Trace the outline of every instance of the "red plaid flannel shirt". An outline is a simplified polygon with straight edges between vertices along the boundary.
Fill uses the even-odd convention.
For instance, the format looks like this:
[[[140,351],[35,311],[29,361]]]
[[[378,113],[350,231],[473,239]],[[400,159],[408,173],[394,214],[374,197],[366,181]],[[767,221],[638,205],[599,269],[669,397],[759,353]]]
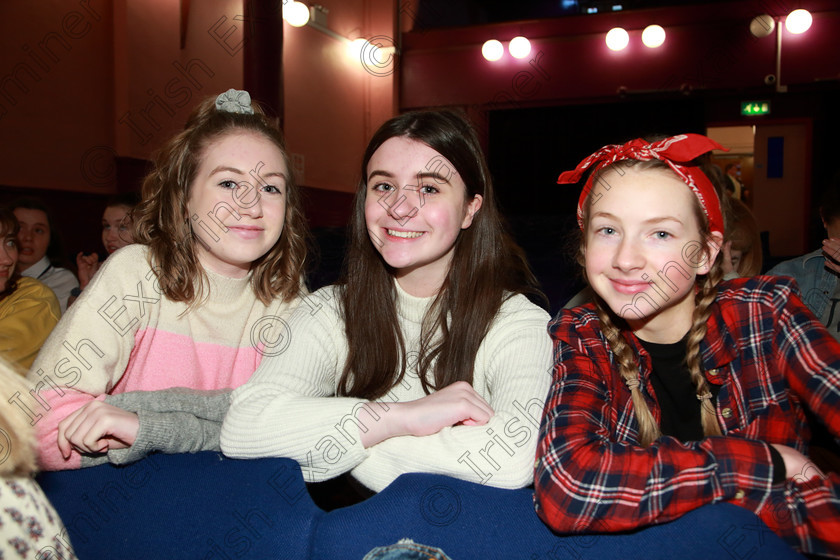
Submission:
[[[722,282],[701,348],[707,381],[720,386],[716,413],[725,436],[684,443],[665,435],[646,448],[641,447],[629,389],[620,376],[592,305],[563,311],[548,327],[555,341],[555,377],[547,402],[538,445],[535,478],[535,504],[539,515],[552,529],[565,533],[621,531],[670,521],[704,504],[727,501],[754,511],[778,534],[803,552],[840,556],[840,476],[830,473],[824,478],[811,469],[803,473],[787,473],[789,480],[773,486],[773,470],[768,443],[788,445],[807,455],[810,434],[802,408],[804,404],[823,420],[835,438],[840,434],[840,345],[801,302],[793,281],[768,276]],[[650,380],[652,361],[633,334],[625,332],[640,364],[642,391],[657,422],[661,417]]]

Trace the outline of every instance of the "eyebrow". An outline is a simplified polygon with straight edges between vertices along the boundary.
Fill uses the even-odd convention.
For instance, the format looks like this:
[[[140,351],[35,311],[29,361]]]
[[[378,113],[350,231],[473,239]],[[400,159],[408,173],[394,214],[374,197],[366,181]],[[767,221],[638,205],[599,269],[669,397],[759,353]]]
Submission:
[[[246,173],[236,168],[228,166],[218,166],[210,172],[210,176],[220,173],[231,173],[241,175],[246,175]],[[260,178],[271,177],[278,177],[287,180],[286,174],[279,171],[273,171],[265,173],[260,173],[254,172],[254,175]]]
[[[420,180],[429,178],[434,179],[437,184],[449,184],[449,179],[435,172],[419,172],[414,176]],[[368,182],[375,176],[383,176],[389,178],[394,178],[393,174],[384,170],[373,170],[368,176]]]

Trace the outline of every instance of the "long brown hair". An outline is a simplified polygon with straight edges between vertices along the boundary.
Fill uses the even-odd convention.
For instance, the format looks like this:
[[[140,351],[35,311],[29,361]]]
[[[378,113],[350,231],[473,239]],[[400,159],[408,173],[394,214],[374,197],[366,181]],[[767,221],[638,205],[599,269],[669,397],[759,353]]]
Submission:
[[[722,264],[723,252],[719,251],[708,273],[696,277],[695,307],[686,345],[687,349],[685,361],[698,398],[710,394],[710,388],[703,372],[700,344],[706,335],[707,325],[723,274]],[[638,380],[639,368],[637,358],[625,335],[630,329],[626,321],[615,313],[593,289],[594,301],[603,332],[617,363],[621,377],[626,381]],[[647,446],[662,435],[638,384],[631,383],[631,396],[635,415],[639,425],[639,438],[641,446]],[[593,181],[594,185],[602,174],[616,168],[621,175],[623,169],[633,166],[642,171],[650,170],[672,173],[665,163],[655,160],[645,161],[623,160],[598,170]],[[709,398],[701,398],[701,421],[705,436],[721,435],[721,430],[717,420],[715,408]],[[696,197],[692,197],[696,218],[700,228],[699,233],[703,241],[709,239],[711,234],[708,221]],[[580,263],[584,263],[586,242],[589,223],[591,191],[583,206],[584,224],[578,259]]]
[[[410,112],[390,119],[373,135],[364,154],[361,167],[361,179],[355,198],[349,229],[349,241],[339,288],[349,352],[338,386],[338,394],[371,399],[382,397],[404,377],[408,360],[397,314],[394,273],[376,250],[370,238],[365,220],[366,180],[368,163],[379,147],[391,138],[402,137],[421,142],[435,150],[452,164],[466,186],[465,198],[470,201],[477,193],[484,199],[469,228],[461,231],[456,241],[449,270],[441,288],[423,319],[417,369],[423,389],[427,394],[460,380],[472,382],[475,355],[504,299],[520,292],[544,299],[522,251],[506,232],[497,206],[489,173],[475,132],[466,119],[453,111]]]
[[[199,262],[195,247],[196,241],[188,215],[187,205],[191,187],[207,145],[225,135],[240,132],[251,132],[261,135],[276,145],[283,156],[287,169],[291,170],[283,136],[275,120],[268,117],[258,104],[253,103],[254,114],[242,114],[216,110],[214,98],[208,98],[197,107],[188,120],[184,130],[175,136],[157,153],[154,170],[145,178],[142,189],[142,202],[133,210],[135,242],[150,246],[150,265],[155,269],[162,292],[172,301],[181,301],[192,305],[202,299],[207,280],[206,273]],[[258,298],[265,304],[279,296],[288,301],[297,295],[306,258],[308,230],[303,214],[299,191],[290,174],[285,189],[285,220],[282,234],[273,248],[251,264],[251,285]]]
[[[20,228],[20,226],[12,210],[5,207],[0,207],[0,242],[5,243],[6,239],[10,237],[17,244],[16,237]],[[0,301],[12,294],[17,288],[17,284],[20,277],[20,273],[19,266],[16,264],[6,283],[5,289],[0,292]]]

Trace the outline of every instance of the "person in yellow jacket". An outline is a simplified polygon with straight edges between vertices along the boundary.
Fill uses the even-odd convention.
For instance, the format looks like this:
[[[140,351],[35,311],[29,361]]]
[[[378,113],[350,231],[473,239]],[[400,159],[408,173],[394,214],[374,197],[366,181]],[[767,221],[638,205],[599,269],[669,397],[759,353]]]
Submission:
[[[16,238],[19,225],[13,213],[8,209],[0,208],[0,237],[2,244],[0,251],[0,356],[24,375],[28,370],[46,339],[59,320],[61,314],[58,301],[52,290],[37,280],[21,276],[17,266],[19,253]]]

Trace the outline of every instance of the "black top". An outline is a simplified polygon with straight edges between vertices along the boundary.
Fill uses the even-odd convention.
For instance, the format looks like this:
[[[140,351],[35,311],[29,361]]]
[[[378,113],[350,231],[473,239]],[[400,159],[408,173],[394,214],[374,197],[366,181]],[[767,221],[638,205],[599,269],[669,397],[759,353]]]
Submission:
[[[691,381],[689,369],[685,362],[687,339],[687,335],[677,343],[663,344],[639,341],[652,358],[652,372],[651,381],[661,413],[660,428],[662,434],[675,437],[681,441],[697,441],[704,438],[701,419],[701,401],[697,398],[695,389]],[[719,386],[709,384],[712,395],[711,405],[715,405]]]
[[[698,441],[704,438],[701,417],[701,401],[697,398],[695,388],[691,382],[689,369],[685,361],[688,334],[683,339],[675,343],[663,344],[649,342],[638,339],[650,356],[652,363],[652,372],[651,381],[661,413],[660,430],[663,435],[672,436],[681,441]],[[773,483],[783,482],[787,476],[782,457],[772,446],[768,445],[774,469]],[[715,407],[719,385],[709,384],[712,397],[710,404]]]

